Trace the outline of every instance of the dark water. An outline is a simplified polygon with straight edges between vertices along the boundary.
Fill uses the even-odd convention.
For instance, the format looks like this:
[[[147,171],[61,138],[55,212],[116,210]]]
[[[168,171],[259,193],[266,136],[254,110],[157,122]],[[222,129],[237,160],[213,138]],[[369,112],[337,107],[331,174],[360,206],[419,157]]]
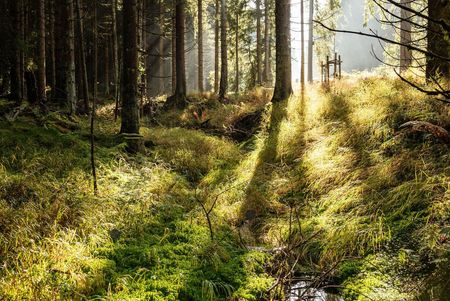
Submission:
[[[310,288],[310,283],[305,281],[301,281],[294,284],[291,288],[291,293],[286,301],[298,301],[302,300],[315,301],[342,301],[344,300],[341,296],[334,294],[326,292],[324,289]]]

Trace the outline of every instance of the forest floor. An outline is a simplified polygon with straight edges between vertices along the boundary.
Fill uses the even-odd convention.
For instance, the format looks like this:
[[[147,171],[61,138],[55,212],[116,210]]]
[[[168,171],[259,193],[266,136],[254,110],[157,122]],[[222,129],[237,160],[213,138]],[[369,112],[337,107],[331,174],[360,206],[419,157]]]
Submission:
[[[12,122],[12,114],[5,114],[12,105],[0,99],[0,180],[0,300],[263,300],[277,277],[277,255],[269,251],[295,241],[301,242],[295,250],[299,259],[295,276],[321,274],[321,285],[337,286],[345,300],[409,300],[419,296],[424,300],[449,300],[448,266],[450,257],[450,154],[448,145],[428,134],[402,132],[400,128],[405,122],[419,120],[450,129],[450,112],[448,106],[427,98],[399,81],[387,77],[348,78],[335,84],[327,92],[319,86],[309,86],[304,97],[297,95],[284,102],[273,105],[269,102],[270,90],[258,89],[221,104],[212,97],[193,97],[194,102],[185,110],[173,110],[143,121],[144,153],[132,156],[126,153],[125,145],[117,134],[120,123],[113,121],[113,104],[99,106],[95,132],[99,193],[93,196],[89,154],[89,123],[86,117],[69,118],[59,113],[44,115],[26,109]],[[205,210],[212,224],[212,240]]]

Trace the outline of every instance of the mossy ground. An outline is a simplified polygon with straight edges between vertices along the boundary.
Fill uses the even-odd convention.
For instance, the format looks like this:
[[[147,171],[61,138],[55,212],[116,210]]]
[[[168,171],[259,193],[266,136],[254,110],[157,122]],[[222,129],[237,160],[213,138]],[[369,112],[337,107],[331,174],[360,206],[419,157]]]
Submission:
[[[192,105],[184,111],[172,111],[158,117],[159,126],[143,126],[142,131],[147,149],[145,154],[128,156],[116,134],[120,125],[111,121],[110,106],[101,107],[96,130],[99,195],[93,197],[89,164],[88,122],[84,118],[69,120],[56,113],[42,118],[20,117],[12,123],[0,120],[0,299],[13,300],[226,300],[260,300],[274,280],[268,273],[269,254],[244,249],[242,245],[280,246],[284,244],[291,228],[291,236],[314,237],[301,247],[302,259],[299,271],[325,271],[336,265],[329,277],[343,286],[343,294],[349,300],[398,300],[411,299],[425,291],[428,283],[441,287],[449,257],[450,201],[450,148],[428,135],[395,136],[401,124],[411,120],[422,120],[450,128],[450,115],[448,107],[424,96],[396,80],[375,77],[363,79],[348,79],[337,83],[327,92],[316,86],[309,86],[304,98],[295,96],[284,102],[271,105],[264,90],[254,92],[223,105],[211,100]],[[192,129],[200,120],[193,114],[200,108],[213,127],[228,127],[238,116],[266,106],[266,114],[260,133],[248,142],[240,144]],[[211,242],[207,225],[198,201],[210,206],[217,198],[217,204],[212,213],[215,241]],[[297,212],[298,220],[289,227],[291,207]]]

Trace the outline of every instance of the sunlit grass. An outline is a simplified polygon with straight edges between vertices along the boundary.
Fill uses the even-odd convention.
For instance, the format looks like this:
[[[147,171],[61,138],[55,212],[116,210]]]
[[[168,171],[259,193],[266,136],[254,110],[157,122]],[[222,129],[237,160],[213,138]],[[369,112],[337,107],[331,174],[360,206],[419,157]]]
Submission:
[[[304,258],[302,264],[325,270],[337,260],[352,258],[356,261],[385,253],[387,248],[412,250],[412,254],[429,254],[431,259],[441,260],[448,248],[450,181],[450,157],[447,146],[427,135],[395,136],[401,124],[411,120],[423,120],[449,128],[450,112],[447,107],[426,97],[397,80],[367,76],[335,82],[328,93],[318,85],[309,85],[304,100],[297,96],[276,105],[267,104],[270,91],[259,89],[231,99],[230,103],[218,104],[212,95],[182,111],[169,111],[158,117],[167,123],[156,127],[144,124],[141,130],[147,148],[145,154],[129,157],[116,136],[120,124],[112,122],[113,105],[99,106],[96,130],[99,195],[93,197],[89,161],[88,123],[86,118],[71,121],[56,115],[45,118],[43,127],[24,117],[12,124],[2,124],[0,131],[0,299],[23,300],[93,299],[102,300],[177,300],[182,297],[202,300],[227,297],[248,300],[261,296],[274,281],[262,269],[269,256],[256,252],[247,252],[239,247],[237,232],[241,231],[244,245],[285,245],[291,227],[293,239],[318,234],[299,250]],[[225,127],[244,114],[265,108],[261,130],[253,139],[241,144],[197,130],[198,122],[192,114],[203,105],[213,127]],[[410,295],[403,292],[401,283],[391,283],[395,275],[379,275],[362,263],[362,268],[349,276],[340,270],[331,276],[340,277],[349,290],[345,293],[354,297],[358,290],[376,298],[382,296],[389,300]],[[207,225],[195,198],[200,195],[210,206],[217,195],[217,203],[212,213],[213,227],[220,243],[210,243]],[[301,231],[295,218],[289,226],[290,207],[297,208]],[[375,264],[399,263],[400,259],[374,259]],[[412,263],[419,255],[405,255]],[[120,233],[118,239],[110,235],[115,229]]]

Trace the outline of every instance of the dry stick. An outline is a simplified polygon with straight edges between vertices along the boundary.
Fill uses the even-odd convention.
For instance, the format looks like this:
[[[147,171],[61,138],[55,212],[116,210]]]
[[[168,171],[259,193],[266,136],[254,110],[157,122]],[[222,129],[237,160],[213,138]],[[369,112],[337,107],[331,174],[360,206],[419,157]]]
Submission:
[[[204,213],[207,220],[208,225],[210,233],[210,237],[213,242],[214,238],[214,235],[212,227],[212,223],[211,220],[210,215],[214,209],[220,196],[225,193],[233,189],[242,184],[243,183],[239,183],[226,189],[218,193],[214,198],[214,200],[210,207],[211,208],[206,208],[206,205],[200,200],[198,196],[197,189],[195,191],[195,199],[200,205]]]
[[[90,125],[90,131],[91,155],[91,166],[93,179],[93,183],[94,195],[97,195],[98,191],[97,182],[96,170],[95,161],[95,153],[94,132],[94,123],[95,115],[96,101],[95,96],[92,101],[92,107]]]

